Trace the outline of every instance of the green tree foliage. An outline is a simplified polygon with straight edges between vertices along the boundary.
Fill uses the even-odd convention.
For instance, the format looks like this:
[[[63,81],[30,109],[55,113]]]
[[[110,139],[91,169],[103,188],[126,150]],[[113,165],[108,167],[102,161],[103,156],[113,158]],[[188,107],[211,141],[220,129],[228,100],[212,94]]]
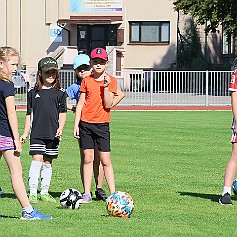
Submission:
[[[202,56],[200,39],[197,30],[196,26],[193,20],[191,18],[186,26],[185,31],[183,35],[179,33],[178,55],[178,62],[175,63],[179,64],[176,66],[180,69],[197,69],[196,66],[197,60],[200,61],[200,57]]]
[[[237,0],[175,0],[174,3],[174,8],[176,11],[180,11],[184,14],[189,14],[196,19],[197,23],[202,25],[206,24],[205,31],[206,33],[211,32],[215,32],[218,26],[220,25],[224,26],[224,31],[226,35],[237,35]]]

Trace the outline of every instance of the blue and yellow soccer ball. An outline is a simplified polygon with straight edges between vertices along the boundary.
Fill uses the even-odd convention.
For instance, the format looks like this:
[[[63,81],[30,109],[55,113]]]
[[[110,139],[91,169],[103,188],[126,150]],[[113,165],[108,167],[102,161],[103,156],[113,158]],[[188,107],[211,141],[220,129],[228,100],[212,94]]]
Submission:
[[[106,199],[106,203],[107,211],[110,216],[125,218],[129,218],[133,212],[134,208],[134,202],[132,198],[128,193],[119,191],[113,193]]]
[[[232,189],[234,194],[237,195],[237,179],[234,179],[233,183],[232,184]]]

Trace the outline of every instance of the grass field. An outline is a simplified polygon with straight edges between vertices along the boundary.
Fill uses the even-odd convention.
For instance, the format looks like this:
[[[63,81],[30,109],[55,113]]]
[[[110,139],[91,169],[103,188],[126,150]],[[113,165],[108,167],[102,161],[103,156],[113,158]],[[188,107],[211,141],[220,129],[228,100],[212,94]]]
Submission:
[[[42,213],[53,215],[53,220],[47,221],[23,221],[19,220],[21,208],[14,195],[10,184],[8,171],[5,163],[2,158],[0,168],[1,178],[0,183],[6,194],[0,200],[0,215],[6,217],[0,220],[1,229],[0,236],[97,236],[233,236],[237,235],[235,210],[237,206],[237,199],[233,198],[234,206],[222,206],[218,204],[218,199],[222,190],[224,170],[231,151],[230,136],[230,130],[232,115],[231,111],[151,111],[147,112],[141,111],[134,112],[112,111],[111,144],[112,150],[111,154],[114,168],[117,190],[126,191],[133,196],[135,204],[135,209],[130,219],[124,219],[108,217],[105,207],[105,203],[94,201],[90,204],[85,204],[78,210],[61,209],[58,198],[63,190],[73,187],[83,192],[79,174],[79,157],[77,141],[72,138],[73,114],[69,113],[62,141],[60,145],[60,154],[58,160],[54,161],[53,176],[50,190],[52,195],[57,198],[58,204],[49,204],[41,202],[35,205]],[[22,159],[25,183],[27,184],[27,179],[31,158],[28,154],[29,144],[23,146]],[[24,121],[24,112],[18,112],[20,128],[22,132]],[[108,193],[107,184],[105,188]]]

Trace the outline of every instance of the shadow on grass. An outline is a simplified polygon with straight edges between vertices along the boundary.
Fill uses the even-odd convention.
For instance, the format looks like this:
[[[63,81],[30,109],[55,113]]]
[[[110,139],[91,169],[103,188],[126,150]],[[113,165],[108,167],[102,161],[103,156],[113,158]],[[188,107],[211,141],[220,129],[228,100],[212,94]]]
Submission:
[[[62,193],[63,192],[48,192],[55,198],[59,198]]]
[[[5,193],[1,195],[0,199],[3,198],[7,198],[16,199],[16,198],[15,194],[11,193]]]
[[[197,193],[189,192],[177,192],[182,196],[189,196],[201,198],[206,199],[212,200],[210,201],[214,202],[219,202],[220,195],[210,194]]]
[[[6,219],[19,219],[19,217],[12,216],[0,215],[0,221]]]
[[[16,199],[16,197],[14,193],[5,193],[1,195],[0,199],[3,198],[9,198]],[[55,198],[59,198],[62,192],[48,192]]]

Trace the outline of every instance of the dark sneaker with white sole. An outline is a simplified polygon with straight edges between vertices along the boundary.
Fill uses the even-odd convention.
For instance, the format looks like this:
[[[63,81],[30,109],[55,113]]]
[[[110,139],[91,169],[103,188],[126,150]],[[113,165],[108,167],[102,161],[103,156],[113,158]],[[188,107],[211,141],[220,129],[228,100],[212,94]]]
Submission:
[[[96,198],[96,200],[101,200],[106,201],[107,197],[106,193],[102,188],[98,188],[95,192]]]
[[[224,195],[220,197],[219,202],[219,204],[224,205],[233,205],[231,199],[231,198],[229,193],[225,193]]]
[[[4,195],[4,192],[1,188],[0,186],[0,197],[3,193]]]

